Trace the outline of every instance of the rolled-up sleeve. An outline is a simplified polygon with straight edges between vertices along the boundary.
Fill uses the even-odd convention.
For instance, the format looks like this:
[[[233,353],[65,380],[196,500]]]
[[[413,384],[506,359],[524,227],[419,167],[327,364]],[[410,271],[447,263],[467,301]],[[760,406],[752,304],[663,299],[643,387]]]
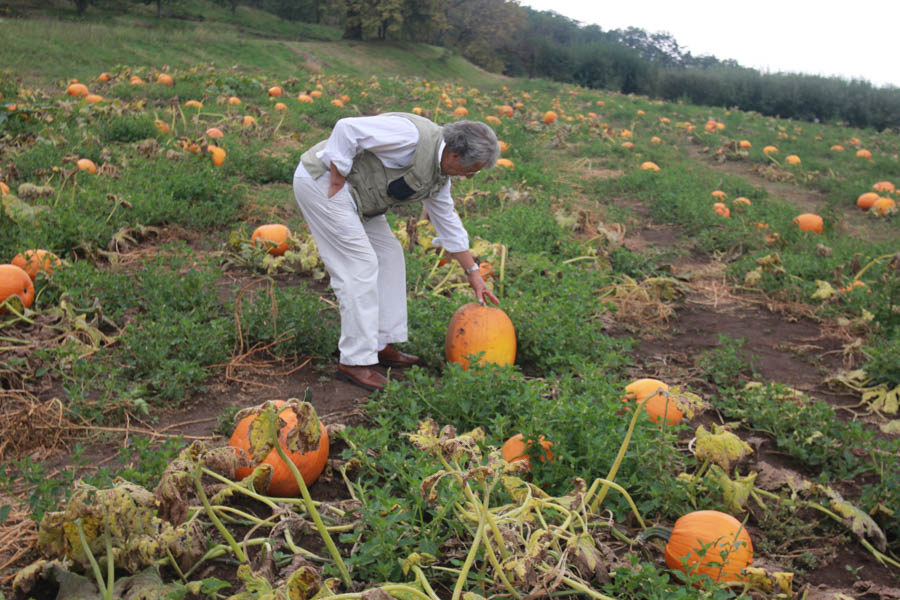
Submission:
[[[469,249],[469,238],[459,216],[454,208],[454,203],[450,192],[451,184],[449,177],[447,182],[435,196],[429,199],[423,200],[423,204],[428,212],[431,221],[438,235],[431,241],[435,246],[444,248],[447,252],[461,252]]]

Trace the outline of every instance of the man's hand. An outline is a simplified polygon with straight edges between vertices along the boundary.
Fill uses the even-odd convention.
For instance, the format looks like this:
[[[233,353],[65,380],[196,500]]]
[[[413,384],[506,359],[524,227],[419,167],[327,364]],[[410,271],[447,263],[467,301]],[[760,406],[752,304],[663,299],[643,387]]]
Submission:
[[[330,184],[328,196],[330,198],[332,197],[343,188],[346,182],[346,177],[339,172],[332,162],[329,169],[330,173]]]
[[[468,274],[468,281],[474,292],[477,300],[482,304],[485,304],[488,299],[495,305],[499,305],[499,300],[487,287],[478,270]]]

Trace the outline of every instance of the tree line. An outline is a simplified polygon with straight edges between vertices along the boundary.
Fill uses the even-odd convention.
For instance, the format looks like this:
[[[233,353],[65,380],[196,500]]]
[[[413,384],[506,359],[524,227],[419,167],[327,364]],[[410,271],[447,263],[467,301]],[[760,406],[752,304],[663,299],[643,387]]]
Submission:
[[[520,5],[514,0],[213,0],[234,10],[241,3],[273,13],[286,20],[324,24],[341,29],[343,38],[364,41],[390,40],[418,42],[441,46],[490,71],[518,77],[545,78],[584,86],[700,105],[731,107],[786,118],[844,123],[859,128],[900,129],[900,87],[879,88],[866,81],[788,73],[763,73],[711,55],[695,56],[681,47],[668,32],[649,33],[637,27],[604,31],[599,25],[584,25],[551,11],[538,11]],[[163,4],[176,4],[182,0],[134,0],[146,4],[155,3],[159,15]],[[100,0],[73,0],[82,12],[87,3]]]

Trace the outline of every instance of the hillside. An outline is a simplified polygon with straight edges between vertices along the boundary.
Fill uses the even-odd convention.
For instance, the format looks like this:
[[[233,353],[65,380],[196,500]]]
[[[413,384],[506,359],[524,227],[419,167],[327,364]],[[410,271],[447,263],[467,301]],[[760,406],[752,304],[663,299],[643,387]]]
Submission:
[[[900,389],[900,224],[897,215],[900,143],[897,133],[793,121],[486,73],[434,46],[337,42],[326,30],[291,34],[263,14],[239,6],[237,21],[212,6],[190,4],[183,17],[160,26],[148,15],[90,14],[81,22],[32,13],[0,29],[0,184],[0,260],[30,249],[47,249],[60,258],[4,302],[0,320],[0,587],[6,598],[52,597],[74,584],[84,597],[307,597],[443,599],[567,595],[620,600],[711,598],[900,599],[900,441],[897,399]],[[515,363],[464,368],[443,354],[448,322],[473,297],[457,264],[443,265],[419,206],[393,212],[388,220],[405,247],[411,338],[402,348],[423,358],[421,367],[391,372],[387,390],[370,395],[335,378],[338,306],[293,196],[290,179],[302,151],[326,136],[338,118],[413,110],[443,124],[464,117],[489,122],[506,146],[499,166],[453,184],[454,199],[486,278],[515,327]],[[290,398],[309,399],[331,440],[329,460],[304,499],[267,496],[266,468],[241,481],[227,444],[239,409]],[[666,542],[652,536],[698,510],[717,511],[718,534],[709,522],[678,536],[687,546],[666,560]],[[257,225],[281,223],[293,232],[287,253],[278,258],[250,239]],[[531,444],[527,463],[499,451],[517,433],[552,445]],[[93,97],[66,93],[76,78]],[[872,208],[857,208],[871,191]]]

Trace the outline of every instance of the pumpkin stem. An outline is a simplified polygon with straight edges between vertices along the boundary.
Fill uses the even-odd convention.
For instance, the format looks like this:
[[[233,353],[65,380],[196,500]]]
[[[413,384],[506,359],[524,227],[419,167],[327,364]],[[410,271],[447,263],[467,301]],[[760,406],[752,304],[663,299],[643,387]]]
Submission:
[[[199,473],[199,468],[191,469],[192,476],[198,496],[213,524],[228,543],[236,557],[242,564],[249,564],[248,558],[229,531],[219,519],[209,501],[203,488]]]
[[[81,516],[74,521],[83,551],[86,555],[91,565],[92,569],[98,588],[103,595],[104,600],[108,600],[111,596],[108,592],[104,583],[102,574],[99,565],[96,560],[85,537]]]
[[[274,446],[280,458],[288,467],[296,480],[304,501],[306,509],[312,518],[318,531],[334,561],[337,565],[345,585],[349,588],[352,584],[348,570],[321,517],[313,501],[303,478],[293,461],[288,458],[278,439],[278,419],[268,419],[270,438],[274,439]],[[308,387],[305,394],[307,401],[312,396]],[[287,406],[282,410],[288,410]]]
[[[635,540],[635,541],[642,545],[651,539],[657,538],[668,542],[672,533],[672,528],[661,526],[652,526],[645,529],[639,533]]]

